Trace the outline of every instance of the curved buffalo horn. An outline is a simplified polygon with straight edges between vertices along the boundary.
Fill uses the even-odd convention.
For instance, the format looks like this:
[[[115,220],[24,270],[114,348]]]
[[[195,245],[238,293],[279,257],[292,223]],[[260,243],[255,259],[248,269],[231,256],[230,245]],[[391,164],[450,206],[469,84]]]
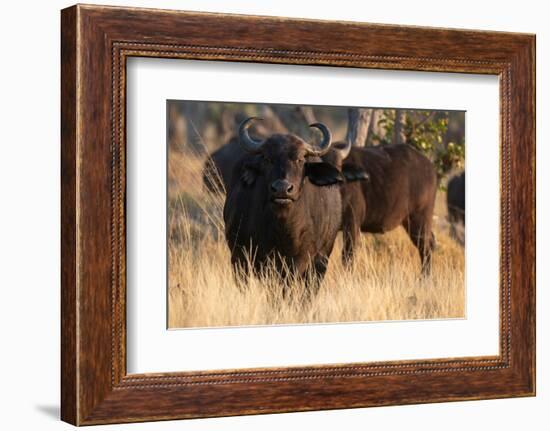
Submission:
[[[345,160],[348,156],[350,152],[352,146],[352,142],[351,139],[347,139],[344,147],[333,147],[339,154],[341,158],[341,160]]]
[[[312,128],[316,128],[320,130],[323,136],[323,138],[321,142],[316,148],[308,144],[306,144],[307,151],[308,155],[322,156],[328,152],[330,148],[331,144],[331,134],[328,128],[324,124],[320,123],[315,123],[308,126]]]
[[[250,137],[248,132],[248,128],[253,120],[263,120],[263,118],[255,117],[250,117],[241,122],[239,129],[239,142],[241,146],[246,152],[251,153],[257,153],[260,151],[264,141],[258,141]]]

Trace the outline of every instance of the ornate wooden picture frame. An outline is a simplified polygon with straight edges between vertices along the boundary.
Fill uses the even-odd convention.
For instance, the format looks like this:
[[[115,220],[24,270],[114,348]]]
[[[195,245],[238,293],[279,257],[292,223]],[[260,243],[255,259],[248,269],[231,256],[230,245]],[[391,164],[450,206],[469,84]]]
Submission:
[[[61,416],[64,421],[78,425],[330,409],[525,396],[535,395],[535,35],[231,15],[78,5],[62,11],[61,41],[62,199],[62,311]],[[492,74],[500,77],[501,200],[500,241],[500,355],[494,356],[237,370],[143,374],[127,374],[126,368],[125,153],[126,60],[133,56],[302,65],[324,65],[359,68]]]

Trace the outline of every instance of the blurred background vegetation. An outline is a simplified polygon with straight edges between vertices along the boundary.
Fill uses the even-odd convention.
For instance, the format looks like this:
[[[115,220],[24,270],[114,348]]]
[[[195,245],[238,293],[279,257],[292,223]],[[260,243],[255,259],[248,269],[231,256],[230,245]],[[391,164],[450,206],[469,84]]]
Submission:
[[[265,137],[273,133],[294,133],[305,139],[311,139],[308,124],[318,121],[325,123],[331,131],[336,142],[350,138],[354,145],[363,146],[405,143],[413,146],[426,155],[435,164],[440,180],[457,171],[464,169],[465,149],[465,111],[422,110],[375,108],[356,108],[321,106],[277,105],[238,103],[223,103],[179,101],[168,101],[168,140],[171,151],[180,152],[192,151],[194,154],[211,153],[227,143],[236,134],[238,125],[245,118],[251,116],[263,117],[265,121],[256,123],[252,130],[258,137]]]

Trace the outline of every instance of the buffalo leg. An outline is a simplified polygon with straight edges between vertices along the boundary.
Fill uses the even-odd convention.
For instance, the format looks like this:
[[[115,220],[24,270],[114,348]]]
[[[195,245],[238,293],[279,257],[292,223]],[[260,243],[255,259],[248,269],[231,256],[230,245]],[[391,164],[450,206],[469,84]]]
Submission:
[[[345,266],[349,266],[353,263],[354,257],[354,251],[361,233],[359,223],[357,223],[353,214],[349,214],[344,217],[344,222],[342,228],[343,240],[342,261]]]
[[[451,221],[450,224],[450,235],[453,239],[458,240],[458,236],[456,226],[454,221]]]
[[[308,275],[305,280],[306,294],[305,300],[310,301],[318,292],[321,283],[326,273],[328,266],[329,260],[327,256],[321,255],[317,255],[313,262],[313,270]]]
[[[411,240],[418,250],[420,256],[422,272],[423,275],[428,275],[431,273],[432,257],[432,252],[435,245],[435,238],[431,230],[431,217],[424,215],[414,215],[405,221],[403,224]]]
[[[328,264],[329,260],[327,256],[323,255],[318,255],[315,259],[314,263],[315,275],[319,282],[322,281],[326,273],[328,266]]]

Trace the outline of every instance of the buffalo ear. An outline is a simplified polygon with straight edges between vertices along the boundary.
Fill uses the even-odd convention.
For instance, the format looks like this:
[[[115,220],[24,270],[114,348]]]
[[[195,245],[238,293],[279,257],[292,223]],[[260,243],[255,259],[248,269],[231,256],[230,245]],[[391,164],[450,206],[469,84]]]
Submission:
[[[343,169],[342,167],[342,172],[347,182],[360,181],[367,181],[370,179],[370,175],[366,172],[364,168],[356,165],[348,164],[344,164]]]
[[[243,183],[247,186],[252,186],[257,178],[260,174],[260,169],[258,165],[257,161],[253,160],[245,162],[242,166],[240,178]]]
[[[325,186],[332,185],[343,182],[344,178],[339,170],[332,165],[328,163],[322,162],[314,162],[310,163],[305,163],[305,174],[309,179],[312,184],[319,186]]]

